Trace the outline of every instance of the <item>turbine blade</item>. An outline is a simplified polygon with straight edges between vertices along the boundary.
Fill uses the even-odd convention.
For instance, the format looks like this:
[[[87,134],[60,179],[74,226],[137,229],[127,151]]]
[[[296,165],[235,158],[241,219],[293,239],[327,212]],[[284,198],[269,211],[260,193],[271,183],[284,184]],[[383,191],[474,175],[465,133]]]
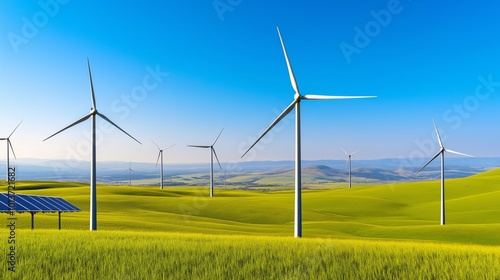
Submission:
[[[207,146],[193,145],[187,145],[188,147],[203,148],[211,148],[211,146]]]
[[[104,115],[98,112],[95,113],[105,120],[117,128],[124,133],[137,142],[142,145],[143,144],[128,133],[118,126],[108,118]]]
[[[174,144],[172,145],[162,149],[162,151],[165,150],[169,149],[177,144]]]
[[[161,150],[157,144],[152,140],[151,140],[154,145],[159,149],[157,150]]]
[[[91,71],[90,67],[89,58],[87,57],[88,70],[90,83],[91,97],[92,105],[92,109],[96,110],[95,94],[94,93],[93,83]]]
[[[225,128],[223,128],[213,143],[212,146],[216,145],[215,144],[218,140],[224,129]]]
[[[474,156],[462,153],[447,149],[444,150],[447,152],[449,152],[455,154],[464,156],[469,157],[474,157]]]
[[[346,164],[345,169],[347,170],[348,169],[349,161],[349,157],[346,161]]]
[[[65,130],[82,122],[88,119],[92,114],[93,113],[89,113],[89,114],[85,116],[71,124],[62,129],[48,137],[43,140],[44,141],[45,141],[54,136]]]
[[[346,155],[349,155],[343,148],[339,147]]]
[[[17,159],[17,157],[16,156],[12,145],[10,139],[7,139],[8,145],[9,145],[11,150],[13,154],[15,159]]]
[[[357,153],[358,152],[360,151],[358,150],[356,151],[352,153],[351,152],[351,156]]]
[[[441,148],[443,148],[443,146],[441,138],[436,124],[433,118],[433,121],[435,129],[437,136],[438,141]]]
[[[158,154],[158,155],[155,167],[157,167],[160,157],[160,156],[162,152],[161,149]]]
[[[21,121],[15,128],[7,138],[10,138],[20,125],[23,121]]]
[[[426,167],[436,158],[442,153],[445,151],[443,150],[441,150],[431,159],[418,171],[415,173],[417,174],[419,173]]]
[[[279,37],[282,47],[286,61],[287,66],[291,83],[292,87],[295,91],[295,93],[300,94],[299,90],[294,73],[290,62],[288,57],[285,45],[280,32],[279,28],[277,26],[277,29]]]
[[[337,96],[319,95],[309,94],[304,96],[303,95],[302,99],[309,100],[334,100],[353,99],[360,99],[375,98],[378,96]]]
[[[264,132],[248,149],[241,157],[242,158],[262,139],[273,127],[287,115],[292,111],[295,105],[299,100],[295,100],[278,116],[275,120]]]
[[[211,148],[211,149],[214,154],[220,168],[222,171],[222,168],[216,153],[215,149],[212,147]]]

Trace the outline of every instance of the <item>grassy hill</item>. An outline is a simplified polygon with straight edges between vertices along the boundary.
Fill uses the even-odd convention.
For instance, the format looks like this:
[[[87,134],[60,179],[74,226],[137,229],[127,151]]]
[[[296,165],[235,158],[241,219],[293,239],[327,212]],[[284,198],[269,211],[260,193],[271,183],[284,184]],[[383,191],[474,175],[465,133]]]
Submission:
[[[303,195],[303,239],[293,239],[293,191],[274,191],[216,190],[214,199],[207,197],[208,187],[174,187],[161,190],[157,187],[126,187],[98,185],[98,232],[88,232],[89,184],[52,182],[17,182],[17,193],[60,196],[81,208],[82,213],[63,213],[63,230],[57,231],[57,214],[36,214],[36,230],[30,230],[30,214],[18,214],[17,273],[9,273],[5,268],[0,270],[0,278],[5,279],[296,279],[438,279],[496,279],[500,273],[499,229],[500,168],[467,178],[447,180],[446,184],[448,225],[439,226],[439,181],[401,183],[318,190],[304,190]],[[0,246],[4,253],[8,251],[8,242],[3,242]],[[7,237],[8,233],[4,226],[0,233]]]
[[[500,197],[500,168],[467,178],[446,180],[446,203],[447,225],[439,226],[439,181],[433,181],[361,186],[351,189],[303,190],[303,233],[305,237],[381,238],[388,239],[433,240],[483,244],[500,244],[500,237],[496,233],[500,228],[500,208],[498,204]],[[208,187],[171,187],[161,190],[157,187],[131,187],[98,185],[98,229],[110,230],[149,231],[220,234],[291,236],[293,232],[294,191],[275,191],[271,192],[215,189],[215,198],[208,198]],[[18,193],[61,196],[82,209],[81,213],[63,213],[63,228],[88,230],[89,185],[80,183],[34,182],[17,183]],[[57,224],[56,214],[36,214],[35,219],[36,228],[55,228]],[[20,227],[30,228],[30,214],[19,214]]]

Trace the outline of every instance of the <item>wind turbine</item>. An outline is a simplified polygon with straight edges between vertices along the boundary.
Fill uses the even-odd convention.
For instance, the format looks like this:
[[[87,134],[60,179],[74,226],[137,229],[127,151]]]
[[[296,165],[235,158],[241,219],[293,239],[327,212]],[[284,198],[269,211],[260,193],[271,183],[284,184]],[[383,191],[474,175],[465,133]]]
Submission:
[[[203,148],[208,148],[211,150],[210,167],[210,197],[213,197],[214,195],[214,189],[213,191],[214,184],[213,165],[213,157],[215,154],[215,157],[220,168],[222,169],[216,153],[214,147],[224,129],[223,128],[215,140],[212,144],[213,145],[207,145],[203,146],[199,145],[188,145],[188,147]]]
[[[445,186],[444,167],[445,165],[444,160],[444,156],[445,152],[447,152],[459,155],[470,157],[472,157],[472,156],[444,148],[438,129],[433,119],[433,121],[437,137],[440,147],[440,149],[438,153],[431,159],[418,171],[415,173],[417,174],[423,170],[426,167],[435,159],[439,156],[441,156],[441,210],[441,220],[440,224],[443,225],[445,224]]]
[[[127,170],[129,173],[129,186],[131,186],[131,172],[135,171],[132,169],[131,168],[131,163],[129,160],[129,168]]]
[[[152,141],[154,145],[158,148],[159,151],[157,160],[156,165],[157,166],[160,159],[161,157],[160,174],[160,188],[163,189],[163,182],[164,184],[163,175],[163,151],[164,151],[174,146],[175,144],[172,145],[168,147],[162,149]]]
[[[351,179],[352,179],[351,174],[351,159],[352,155],[353,155],[359,151],[356,151],[350,154],[345,151],[345,150],[341,148],[341,149],[348,157],[347,163],[349,170],[349,188],[352,188]]]
[[[295,143],[295,198],[294,237],[302,237],[302,215],[301,192],[301,148],[300,125],[300,102],[303,100],[325,100],[369,98],[372,98],[376,96],[336,96],[314,95],[303,95],[301,94],[293,72],[279,28],[277,28],[278,33],[288,70],[291,85],[295,92],[294,100],[276,119],[248,149],[242,156],[243,157],[278,123],[285,117],[295,108],[296,117],[295,118],[295,128],[296,126]]]
[[[6,140],[7,144],[6,164],[6,181],[8,184],[9,180],[9,169],[10,163],[9,152],[9,147],[13,154],[15,159],[17,159],[13,148],[11,143],[10,138],[20,125],[23,122],[21,121],[15,128],[8,137],[4,138],[0,138],[0,140]]]
[[[92,231],[97,230],[97,218],[96,195],[96,116],[100,117],[115,127],[140,144],[143,144],[140,142],[114,123],[108,118],[97,110],[93,85],[92,77],[90,67],[89,59],[87,57],[88,72],[89,74],[90,88],[92,107],[90,113],[78,120],[43,140],[43,142],[65,130],[78,124],[90,118],[91,120],[91,156],[90,189],[90,230]]]

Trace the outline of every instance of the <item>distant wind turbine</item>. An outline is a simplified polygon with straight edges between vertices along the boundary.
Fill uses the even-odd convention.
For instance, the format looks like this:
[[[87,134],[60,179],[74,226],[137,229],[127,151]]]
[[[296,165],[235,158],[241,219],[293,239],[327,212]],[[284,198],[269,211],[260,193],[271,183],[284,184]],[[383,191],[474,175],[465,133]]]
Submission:
[[[336,96],[314,95],[303,95],[300,93],[298,85],[289,60],[283,40],[281,36],[279,28],[277,28],[278,33],[283,51],[287,66],[292,87],[295,91],[294,100],[276,119],[253,144],[248,149],[242,156],[243,157],[278,123],[285,117],[295,108],[296,117],[295,120],[296,132],[295,137],[296,141],[295,146],[296,150],[295,157],[295,200],[294,235],[296,237],[302,237],[302,215],[301,192],[301,149],[300,126],[300,102],[303,100],[327,100],[368,98],[372,98],[376,96]]]
[[[347,165],[349,169],[349,175],[348,173],[349,179],[349,188],[352,188],[351,179],[352,181],[351,172],[351,161],[352,155],[353,155],[359,151],[356,151],[350,154],[345,151],[345,150],[341,148],[342,151],[348,156]]]
[[[8,184],[9,178],[9,171],[10,163],[9,152],[10,154],[9,147],[12,152],[15,158],[17,159],[13,148],[11,143],[10,138],[20,125],[23,122],[21,121],[15,128],[8,137],[4,138],[0,138],[0,140],[6,140],[7,145],[6,162],[6,181]]]
[[[444,148],[438,129],[435,122],[433,120],[436,133],[440,148],[439,152],[431,159],[418,171],[415,173],[417,174],[419,173],[426,167],[435,159],[439,156],[441,156],[441,210],[441,219],[440,224],[443,225],[445,224],[445,182],[444,171],[445,165],[444,161],[445,157],[444,156],[445,152],[447,152],[451,153],[468,157],[473,157],[473,156],[454,151],[447,149]]]
[[[129,186],[131,186],[131,172],[135,172],[133,171],[135,170],[131,169],[131,163],[129,160],[129,168],[127,170],[129,173]]]
[[[213,197],[214,195],[214,184],[213,165],[213,157],[215,154],[215,157],[220,168],[222,169],[222,168],[218,159],[214,146],[218,140],[224,129],[223,128],[215,140],[212,144],[213,145],[207,145],[203,146],[199,145],[188,145],[188,147],[203,148],[208,148],[211,150],[210,167],[210,197]]]
[[[94,91],[92,77],[90,67],[89,59],[87,58],[88,71],[89,75],[91,97],[92,107],[90,113],[78,120],[43,140],[43,142],[65,130],[78,124],[90,118],[91,120],[91,156],[90,189],[90,230],[92,231],[97,230],[97,218],[96,195],[96,116],[100,117],[115,127],[140,144],[140,142],[118,126],[105,116],[97,111]]]
[[[159,152],[158,151],[158,156],[156,164],[157,167],[158,163],[158,162],[161,158],[160,173],[160,187],[162,190],[164,186],[163,171],[163,152],[168,149],[176,145],[174,144],[168,147],[162,149],[153,141],[152,141],[154,145],[158,148]]]

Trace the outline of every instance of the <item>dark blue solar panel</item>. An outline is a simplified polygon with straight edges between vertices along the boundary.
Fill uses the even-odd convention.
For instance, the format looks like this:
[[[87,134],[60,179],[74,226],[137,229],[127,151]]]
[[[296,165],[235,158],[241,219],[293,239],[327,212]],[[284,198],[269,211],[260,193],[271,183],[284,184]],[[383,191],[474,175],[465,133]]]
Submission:
[[[52,197],[39,197],[38,200],[51,209],[62,210],[61,207],[58,206],[53,203],[53,201]]]
[[[44,205],[40,203],[37,199],[27,195],[21,195],[16,197],[16,201],[18,201],[22,203],[31,209],[35,210],[36,211],[45,211],[48,209],[45,209]]]
[[[65,209],[68,211],[79,211],[81,210],[77,207],[71,204],[65,200],[61,198],[55,197],[53,198],[64,207],[62,208]]]
[[[39,196],[33,195],[15,194],[15,208],[16,212],[75,212],[80,211],[80,209],[68,202],[61,198],[57,197]],[[0,212],[8,212],[8,195],[5,193],[0,193]]]
[[[0,212],[7,212],[9,211],[8,206],[8,195],[4,193],[1,193],[0,200],[1,200],[0,207]],[[16,195],[15,198],[15,210],[19,212],[28,211],[29,209],[29,208],[25,206],[22,202],[18,201],[18,197]]]
[[[64,200],[59,198],[53,197],[51,201],[51,202],[59,207],[59,208],[64,209],[70,209],[72,208],[67,206],[69,205],[71,206],[73,205],[64,203]]]

